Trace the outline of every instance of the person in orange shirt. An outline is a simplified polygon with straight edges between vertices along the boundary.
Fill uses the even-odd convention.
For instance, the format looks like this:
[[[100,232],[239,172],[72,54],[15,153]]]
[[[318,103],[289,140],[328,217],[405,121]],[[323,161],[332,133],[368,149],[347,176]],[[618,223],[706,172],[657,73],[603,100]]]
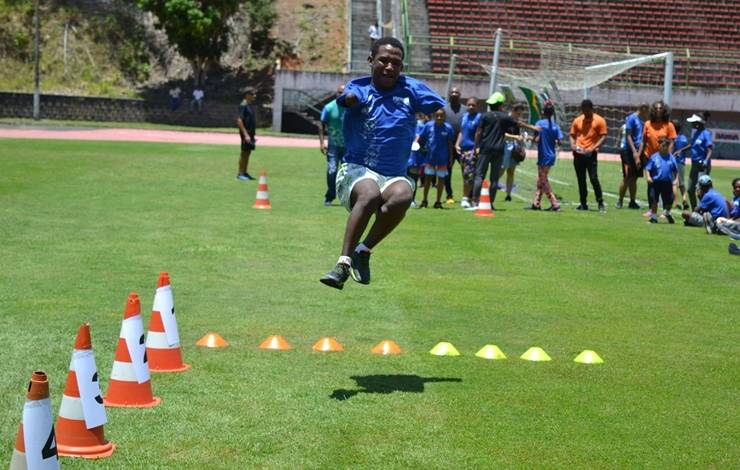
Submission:
[[[659,142],[662,136],[670,140],[670,144],[669,151],[672,155],[674,148],[674,141],[677,135],[674,127],[670,120],[670,108],[661,100],[652,103],[649,115],[649,120],[645,122],[642,141],[639,151],[640,158],[637,164],[639,173],[642,174],[642,170],[647,161],[654,153],[658,152],[660,146]],[[652,184],[648,181],[648,199],[652,208],[654,202],[651,200],[652,190]],[[653,214],[651,209],[643,215],[650,218]]]
[[[594,191],[600,212],[605,212],[605,207],[603,202],[602,191],[597,172],[597,154],[607,135],[607,127],[605,119],[593,111],[593,103],[586,98],[581,104],[582,114],[574,119],[570,132],[570,142],[574,157],[574,166],[577,178],[580,200],[577,210],[588,210],[586,178],[587,172]]]

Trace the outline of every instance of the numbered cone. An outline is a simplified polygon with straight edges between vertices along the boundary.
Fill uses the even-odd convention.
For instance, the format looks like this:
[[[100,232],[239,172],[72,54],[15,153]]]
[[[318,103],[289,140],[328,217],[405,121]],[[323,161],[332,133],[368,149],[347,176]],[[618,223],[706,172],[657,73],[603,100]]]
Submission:
[[[336,341],[336,339],[332,337],[323,337],[313,345],[312,350],[318,352],[341,352],[345,350],[342,345]]]
[[[114,407],[138,407],[145,408],[155,406],[160,403],[160,397],[153,397],[145,347],[143,324],[140,313],[140,301],[137,293],[131,293],[126,305],[114,361],[109,383],[108,392],[104,399],[105,406]]]
[[[551,361],[551,357],[540,347],[530,347],[525,353],[520,356],[521,359],[534,362],[542,362]]]
[[[584,350],[573,360],[577,363],[588,364],[603,364],[604,362],[602,358],[593,350]]]
[[[495,345],[486,345],[478,351],[475,355],[480,358],[491,360],[500,360],[508,358],[499,347]]]
[[[478,207],[475,213],[475,217],[494,217],[494,212],[493,214],[489,190],[489,184],[487,180],[483,180],[481,192]]]
[[[386,355],[397,355],[402,353],[402,351],[398,344],[391,340],[384,340],[379,343],[370,351],[375,354]]]
[[[440,356],[459,356],[460,354],[456,348],[452,344],[448,342],[439,342],[431,351],[430,349],[430,354]]]
[[[190,369],[190,365],[183,362],[175,313],[174,302],[168,272],[161,272],[158,280],[150,322],[146,340],[146,351],[150,370],[156,372],[180,372]]]
[[[267,180],[267,174],[265,170],[262,170],[259,180],[258,185],[255,203],[253,204],[252,208],[259,209],[272,209],[269,201],[269,194]]]
[[[114,453],[115,445],[105,439],[104,428],[107,419],[98,381],[98,375],[93,354],[89,323],[83,323],[78,330],[60,409],[56,425],[57,442],[59,455],[94,459],[108,457]]]
[[[202,347],[213,348],[226,348],[230,344],[217,333],[212,332],[208,333],[196,342],[196,346]]]
[[[291,350],[294,348],[281,336],[277,335],[273,335],[265,339],[257,348],[263,349],[272,350]]]
[[[16,438],[15,444],[10,463],[10,470],[55,470],[60,468],[58,459],[49,392],[48,378],[44,372],[36,371],[32,375],[28,388],[26,401],[23,409],[22,420]]]

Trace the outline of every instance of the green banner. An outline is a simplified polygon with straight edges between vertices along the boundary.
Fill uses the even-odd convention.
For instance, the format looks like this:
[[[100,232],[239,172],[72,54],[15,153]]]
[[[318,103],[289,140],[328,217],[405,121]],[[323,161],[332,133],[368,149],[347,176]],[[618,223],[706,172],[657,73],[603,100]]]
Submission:
[[[532,90],[528,88],[523,87],[519,87],[522,92],[525,96],[529,107],[529,123],[533,125],[540,120],[541,116],[541,103],[538,95]]]

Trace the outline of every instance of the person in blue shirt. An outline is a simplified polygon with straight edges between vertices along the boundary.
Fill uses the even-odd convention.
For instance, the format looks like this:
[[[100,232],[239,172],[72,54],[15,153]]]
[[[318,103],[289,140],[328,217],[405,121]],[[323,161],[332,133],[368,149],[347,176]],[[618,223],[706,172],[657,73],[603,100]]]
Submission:
[[[673,204],[674,195],[673,192],[673,186],[677,179],[678,168],[674,157],[670,152],[671,140],[666,137],[659,137],[659,151],[652,155],[644,168],[647,180],[650,185],[650,204],[652,213],[649,219],[650,223],[658,223],[657,213],[658,199],[660,197],[663,203],[664,215],[669,224],[674,224],[675,222],[670,212]]]
[[[324,284],[341,290],[349,277],[362,284],[370,284],[370,255],[373,248],[394,230],[404,217],[413,197],[414,182],[407,176],[407,163],[410,149],[415,137],[416,113],[432,114],[445,105],[444,99],[422,82],[403,74],[404,47],[396,38],[384,37],[373,42],[368,60],[372,75],[354,79],[348,83],[343,94],[337,100],[338,104],[346,108],[343,124],[346,153],[337,175],[337,192],[341,202],[351,212],[347,221],[340,256],[334,268],[319,280]],[[358,244],[373,215],[375,219],[363,241]]]
[[[675,200],[680,201],[676,205],[679,209],[682,208],[688,211],[689,207],[687,200],[687,196],[685,182],[685,163],[687,154],[690,147],[687,137],[681,133],[682,122],[677,119],[672,121],[677,135],[674,141],[674,152],[673,154],[678,166],[678,184],[674,189]]]
[[[728,218],[720,217],[716,220],[717,231],[729,236],[735,240],[740,240],[740,177],[733,179],[732,184],[734,198],[732,204]]]
[[[565,137],[555,119],[555,110],[553,102],[548,100],[544,102],[543,111],[543,116],[546,118],[538,121],[535,125],[537,129],[535,139],[538,145],[538,158],[537,162],[538,172],[537,187],[531,209],[536,210],[541,210],[541,198],[544,193],[549,199],[551,204],[550,211],[560,211],[560,206],[548,180],[548,175],[551,168],[556,163],[557,148]]]
[[[445,178],[449,171],[450,161],[454,159],[453,143],[455,139],[455,131],[451,124],[445,121],[446,117],[444,109],[440,109],[435,112],[433,120],[426,123],[422,132],[420,141],[425,144],[428,149],[427,161],[424,168],[424,176],[425,174],[423,197],[420,207],[425,209],[428,205],[428,194],[432,181],[436,176],[437,188],[436,201],[433,207],[437,209],[442,209],[441,197],[445,186]]]
[[[682,213],[684,220],[684,225],[691,226],[705,227],[708,234],[714,233],[716,229],[715,221],[721,217],[727,218],[729,214],[727,204],[723,196],[713,188],[711,177],[707,173],[698,177],[698,182],[700,201],[696,210],[692,212],[686,211]]]
[[[420,141],[421,135],[423,131],[425,123],[429,120],[428,116],[422,113],[417,113],[417,119],[415,131],[415,139],[412,145],[407,164],[407,176],[412,179],[414,183],[414,188],[412,201],[410,207],[416,208],[415,202],[417,187],[420,181],[423,185],[424,177],[424,166],[426,162],[427,154],[426,148],[421,146]]]
[[[620,156],[621,157],[623,178],[619,187],[619,197],[615,207],[622,209],[625,194],[629,189],[630,201],[627,208],[634,209],[640,209],[639,205],[635,202],[636,193],[637,179],[642,176],[642,165],[638,166],[637,162],[641,161],[639,150],[642,143],[644,125],[649,118],[649,113],[650,107],[648,103],[643,102],[639,106],[637,111],[628,115],[625,119],[625,145],[621,147]]]
[[[466,101],[466,110],[461,119],[460,128],[455,145],[456,152],[460,157],[460,163],[462,168],[463,186],[463,196],[461,202],[461,207],[465,209],[471,207],[471,200],[475,176],[475,157],[474,153],[475,141],[475,134],[480,123],[481,115],[478,111],[478,102],[476,98],[472,97]]]
[[[696,185],[699,177],[703,174],[711,174],[711,159],[713,147],[712,135],[705,127],[705,122],[703,118],[694,114],[686,120],[692,125],[693,129],[689,144],[691,155],[691,166],[687,190],[692,210],[695,210],[697,202],[696,195]]]
[[[320,149],[327,159],[327,170],[326,174],[327,188],[324,199],[325,206],[331,205],[336,196],[336,175],[339,162],[345,153],[344,144],[344,139],[342,131],[342,125],[345,109],[337,105],[336,99],[332,100],[323,107],[320,119],[319,133]],[[337,96],[341,96],[345,88],[343,84],[337,88]],[[324,135],[328,135],[328,147],[324,141]]]

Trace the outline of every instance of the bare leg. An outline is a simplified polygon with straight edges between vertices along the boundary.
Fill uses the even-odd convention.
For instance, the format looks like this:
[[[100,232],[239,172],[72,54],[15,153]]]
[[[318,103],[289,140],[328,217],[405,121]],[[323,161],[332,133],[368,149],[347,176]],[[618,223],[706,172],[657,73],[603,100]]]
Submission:
[[[441,202],[441,198],[442,192],[445,187],[445,179],[443,178],[439,178],[438,176],[437,189],[436,201],[437,203]]]
[[[239,164],[239,174],[244,174],[248,171],[247,170],[249,159],[251,152],[251,151],[246,150],[248,151],[241,151],[240,155]]]
[[[377,183],[371,180],[361,180],[355,184],[352,191],[351,198],[352,209],[347,222],[341,256],[350,256],[367,226],[371,217],[379,208],[383,202]],[[407,183],[409,203],[412,196],[411,188]]]
[[[635,201],[636,196],[637,184],[637,178],[633,176],[629,178],[628,185],[630,197],[631,202]]]
[[[513,188],[514,177],[516,168],[514,165],[506,170],[507,175],[506,182],[506,190],[507,196],[510,196]]]
[[[428,176],[424,178],[423,202],[428,200],[428,195],[432,180],[432,177]]]
[[[381,195],[382,203],[377,212],[375,221],[364,240],[364,243],[370,250],[375,246],[394,230],[404,217],[412,199],[412,190],[409,184],[403,181],[397,181],[385,190]],[[438,187],[444,188],[444,179],[440,178],[442,184]]]

